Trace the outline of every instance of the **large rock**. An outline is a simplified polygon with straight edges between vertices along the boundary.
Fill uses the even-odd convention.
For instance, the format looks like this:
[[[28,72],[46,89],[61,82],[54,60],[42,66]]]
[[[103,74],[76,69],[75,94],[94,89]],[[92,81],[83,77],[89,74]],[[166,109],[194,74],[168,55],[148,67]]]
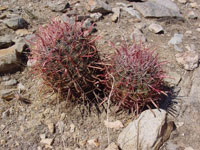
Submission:
[[[98,12],[104,14],[106,14],[112,12],[112,8],[106,3],[100,0],[88,0],[87,6],[86,6],[89,12],[95,13]]]
[[[11,36],[7,35],[3,36],[0,36],[0,49],[8,48],[9,47],[13,45],[14,43],[12,40]]]
[[[5,24],[10,28],[15,30],[20,29],[27,28],[28,26],[28,22],[24,19],[20,17],[12,17],[14,18],[7,19],[2,22]]]
[[[135,8],[145,17],[159,17],[157,18],[162,17],[182,17],[179,11],[179,9],[176,4],[169,0],[148,0],[147,2],[139,3],[134,3]]]
[[[15,45],[9,48],[0,50],[0,74],[7,73],[14,72],[20,69],[20,62],[19,55],[16,50],[16,46]]]
[[[173,124],[171,123],[167,124],[166,121],[166,111],[162,110],[158,111],[160,110],[154,109],[156,110],[151,110],[155,113],[154,114],[149,110],[144,111],[137,120],[135,120],[128,125],[120,134],[118,138],[118,143],[121,149],[124,150],[134,150],[138,149],[143,150],[158,150],[161,145],[164,141],[168,139],[170,134],[173,129]]]

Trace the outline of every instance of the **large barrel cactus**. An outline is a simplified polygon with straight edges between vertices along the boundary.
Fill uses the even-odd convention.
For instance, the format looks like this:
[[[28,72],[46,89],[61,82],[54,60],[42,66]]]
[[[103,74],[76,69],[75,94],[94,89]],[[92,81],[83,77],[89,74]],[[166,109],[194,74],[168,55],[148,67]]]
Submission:
[[[54,92],[58,93],[61,98],[79,101],[80,102],[88,102],[97,101],[100,96],[102,92],[102,85],[100,81],[102,80],[104,72],[104,65],[102,65],[95,42],[98,38],[89,34],[89,33],[92,28],[92,26],[87,29],[82,29],[82,24],[84,23],[67,21],[63,22],[54,20],[50,23],[40,28],[32,42],[30,42],[32,46],[31,51],[30,57],[29,59],[35,62],[32,67],[33,73],[43,79],[44,83],[51,88]]]

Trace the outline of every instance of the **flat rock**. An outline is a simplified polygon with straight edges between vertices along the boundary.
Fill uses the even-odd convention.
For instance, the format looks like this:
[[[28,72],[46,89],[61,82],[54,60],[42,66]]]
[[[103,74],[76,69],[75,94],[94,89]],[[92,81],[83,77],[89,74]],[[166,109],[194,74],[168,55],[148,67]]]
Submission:
[[[0,49],[4,49],[9,47],[13,45],[14,45],[14,41],[13,43],[12,38],[10,35],[3,35],[5,36],[0,36]]]
[[[175,33],[173,37],[172,37],[168,43],[168,45],[176,45],[182,43],[183,35],[184,34],[181,34]]]
[[[70,7],[70,4],[65,0],[56,0],[58,1],[49,2],[48,5],[51,10],[57,12],[66,12],[66,9]]]
[[[88,0],[86,6],[86,7],[89,12],[96,13],[98,12],[104,14],[111,13],[112,12],[112,8],[106,3],[100,0]]]
[[[198,67],[199,63],[199,54],[195,51],[187,51],[185,52],[176,54],[176,60],[179,64],[183,66],[185,70],[191,71]]]
[[[122,10],[126,11],[127,13],[134,17],[138,18],[140,21],[141,19],[140,15],[138,11],[131,7],[122,7]]]
[[[18,56],[18,52],[17,54],[16,49],[15,45],[9,48],[0,50],[0,74],[3,73],[14,72],[20,69],[20,65],[19,61],[20,63]]]
[[[134,3],[135,8],[145,17],[154,17],[158,18],[163,17],[182,17],[180,13],[179,9],[175,3],[174,3],[170,0],[148,0],[147,2],[139,3]]]
[[[164,33],[164,30],[162,26],[158,24],[153,23],[149,26],[149,30],[157,34]]]
[[[158,150],[162,143],[161,141],[162,141],[166,140],[169,136],[172,130],[171,125],[166,123],[166,115],[167,115],[166,111],[154,109],[155,110],[151,110],[155,113],[154,114],[149,110],[144,111],[139,117],[139,118],[130,123],[125,129],[123,129],[118,138],[118,143],[121,149],[126,150],[134,150],[138,149],[138,145],[140,148],[140,150]]]
[[[14,18],[4,20],[3,23],[9,27],[10,28],[14,30],[26,28],[28,27],[28,22],[24,19],[20,17],[12,17]]]

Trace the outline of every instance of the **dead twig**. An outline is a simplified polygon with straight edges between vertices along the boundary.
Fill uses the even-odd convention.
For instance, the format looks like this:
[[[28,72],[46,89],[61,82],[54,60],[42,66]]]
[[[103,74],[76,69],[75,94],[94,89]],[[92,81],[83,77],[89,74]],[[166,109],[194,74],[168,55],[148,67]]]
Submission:
[[[109,92],[109,96],[107,100],[107,112],[106,119],[108,123],[109,121],[109,112],[110,102],[113,91],[115,80],[113,76],[114,75],[108,74],[112,77],[113,81],[110,93]],[[107,129],[107,134],[108,142],[108,146],[110,143],[110,136],[108,126]]]

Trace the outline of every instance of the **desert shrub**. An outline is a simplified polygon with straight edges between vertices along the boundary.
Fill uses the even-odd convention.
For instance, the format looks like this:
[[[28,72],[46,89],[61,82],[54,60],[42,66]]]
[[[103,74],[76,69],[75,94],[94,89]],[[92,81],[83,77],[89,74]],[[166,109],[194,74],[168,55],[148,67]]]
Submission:
[[[40,28],[36,35],[32,40],[31,45],[31,50],[29,60],[34,62],[31,69],[35,75],[43,80],[43,84],[47,85],[49,87],[60,96],[61,99],[74,100],[80,102],[88,102],[97,101],[101,94],[102,86],[100,81],[102,80],[104,72],[104,65],[102,65],[95,43],[95,41],[99,38],[88,34],[92,28],[92,26],[87,29],[82,28],[83,23],[77,22],[76,21],[72,23],[70,20],[65,22],[58,21],[54,21]]]
[[[158,102],[163,94],[165,95],[165,92],[163,91],[165,84],[163,80],[165,76],[162,67],[164,62],[159,62],[157,53],[155,55],[155,51],[145,47],[142,43],[138,43],[134,42],[129,46],[124,40],[118,48],[113,44],[111,45],[116,49],[115,53],[111,57],[111,61],[107,71],[107,77],[109,81],[107,84],[107,86],[112,95],[111,99],[118,107],[118,108],[131,110],[135,114],[139,114],[145,108],[150,108],[151,110],[152,106],[158,108]]]

